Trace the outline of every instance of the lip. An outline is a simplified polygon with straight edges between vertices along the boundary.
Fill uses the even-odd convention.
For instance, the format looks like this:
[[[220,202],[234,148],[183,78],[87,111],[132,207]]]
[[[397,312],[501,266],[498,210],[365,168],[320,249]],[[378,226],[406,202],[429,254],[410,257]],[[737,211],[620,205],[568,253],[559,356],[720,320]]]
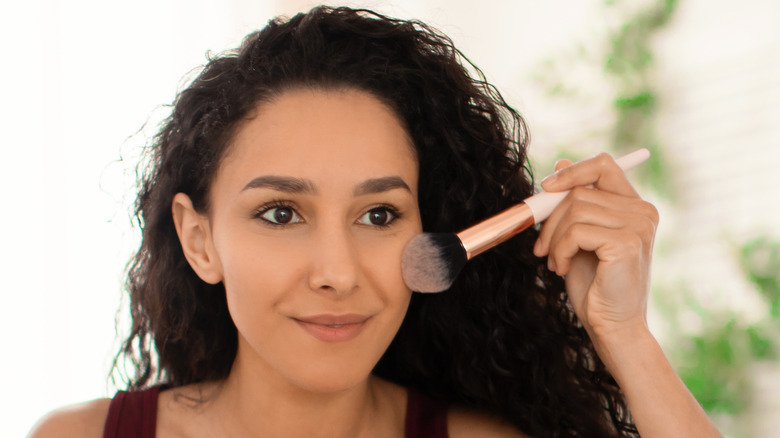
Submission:
[[[330,314],[321,314],[302,317],[293,317],[292,319],[307,332],[315,338],[325,342],[344,342],[352,339],[359,335],[362,331],[370,317],[365,315],[355,314],[334,315]]]

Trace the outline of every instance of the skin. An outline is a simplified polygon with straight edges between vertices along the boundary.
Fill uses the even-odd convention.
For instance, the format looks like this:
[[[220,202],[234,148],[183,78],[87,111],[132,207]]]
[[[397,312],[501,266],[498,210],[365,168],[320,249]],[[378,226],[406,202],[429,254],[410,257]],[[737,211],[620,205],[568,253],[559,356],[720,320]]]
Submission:
[[[212,185],[210,211],[197,212],[185,194],[177,195],[172,206],[177,230],[188,262],[204,281],[225,284],[230,311],[239,332],[239,349],[233,368],[227,380],[163,391],[159,398],[157,433],[159,437],[235,436],[402,437],[407,391],[370,375],[370,371],[398,329],[411,296],[401,279],[400,261],[403,246],[421,230],[417,200],[418,168],[406,133],[391,110],[368,94],[352,90],[302,90],[288,91],[273,101],[259,106],[256,114],[239,129]],[[555,176],[542,183],[547,191],[574,189],[543,226],[533,252],[549,258],[550,268],[565,278],[574,309],[594,341],[599,354],[625,392],[642,437],[720,436],[673,370],[647,328],[646,313],[652,245],[658,220],[656,209],[640,198],[609,155],[603,155],[579,163],[559,162]],[[103,399],[56,411],[43,419],[30,436],[101,436],[109,400]],[[357,313],[370,316],[359,335],[344,343],[326,343],[311,336],[294,319],[320,313]],[[453,407],[447,416],[450,437],[523,437],[520,433],[493,418]],[[308,190],[294,191],[262,183],[246,190],[247,183],[267,174],[298,178]],[[407,187],[355,194],[366,181],[385,176],[399,177]],[[391,206],[395,219],[382,226],[371,223],[371,213]],[[281,217],[289,223],[280,226],[268,223]]]

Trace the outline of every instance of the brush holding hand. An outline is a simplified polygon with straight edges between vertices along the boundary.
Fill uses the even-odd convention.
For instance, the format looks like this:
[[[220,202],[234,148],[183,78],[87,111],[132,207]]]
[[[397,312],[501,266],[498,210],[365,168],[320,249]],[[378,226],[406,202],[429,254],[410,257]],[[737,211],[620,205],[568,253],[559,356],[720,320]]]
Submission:
[[[575,164],[562,159],[556,165],[556,173],[542,181],[542,188],[549,192],[570,191],[569,195],[553,211],[542,227],[534,249],[535,256],[548,256],[548,268],[565,278],[567,291],[575,311],[591,335],[620,324],[639,324],[644,325],[654,236],[659,214],[653,205],[641,199],[626,177],[624,172],[608,154],[602,154]]]
[[[647,325],[646,314],[650,280],[650,269],[654,236],[659,219],[656,208],[639,197],[622,170],[608,154],[603,154],[575,164],[565,159],[556,163],[556,173],[542,181],[542,187],[549,192],[571,190],[567,197],[556,207],[542,227],[533,252],[539,257],[547,256],[549,269],[565,277],[566,291],[575,312],[589,334],[598,354],[625,394],[637,426],[644,436],[662,436],[672,429],[681,436],[719,436],[699,405],[675,373]]]

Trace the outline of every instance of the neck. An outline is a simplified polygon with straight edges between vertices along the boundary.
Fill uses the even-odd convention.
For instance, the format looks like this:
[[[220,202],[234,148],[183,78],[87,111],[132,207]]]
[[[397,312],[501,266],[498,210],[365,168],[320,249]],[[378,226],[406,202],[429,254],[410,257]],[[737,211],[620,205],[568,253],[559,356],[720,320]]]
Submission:
[[[278,437],[303,436],[320,438],[377,436],[382,429],[392,432],[402,421],[398,420],[398,410],[386,405],[391,402],[387,396],[386,383],[371,375],[351,387],[326,390],[304,388],[291,382],[271,369],[258,358],[251,358],[242,355],[240,347],[230,375],[214,391],[213,405],[221,435],[240,437]]]

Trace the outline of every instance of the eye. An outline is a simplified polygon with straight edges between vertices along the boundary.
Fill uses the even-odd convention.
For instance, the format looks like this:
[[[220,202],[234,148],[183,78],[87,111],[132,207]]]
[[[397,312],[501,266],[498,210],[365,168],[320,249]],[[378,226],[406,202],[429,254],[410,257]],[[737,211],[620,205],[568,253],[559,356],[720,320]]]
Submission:
[[[258,212],[257,218],[258,217],[274,225],[285,225],[299,223],[303,221],[298,214],[291,206],[281,205],[278,206],[272,206],[265,208]]]
[[[364,225],[370,225],[382,227],[388,226],[400,216],[399,212],[389,207],[383,206],[381,207],[372,208],[360,217],[357,222]]]

